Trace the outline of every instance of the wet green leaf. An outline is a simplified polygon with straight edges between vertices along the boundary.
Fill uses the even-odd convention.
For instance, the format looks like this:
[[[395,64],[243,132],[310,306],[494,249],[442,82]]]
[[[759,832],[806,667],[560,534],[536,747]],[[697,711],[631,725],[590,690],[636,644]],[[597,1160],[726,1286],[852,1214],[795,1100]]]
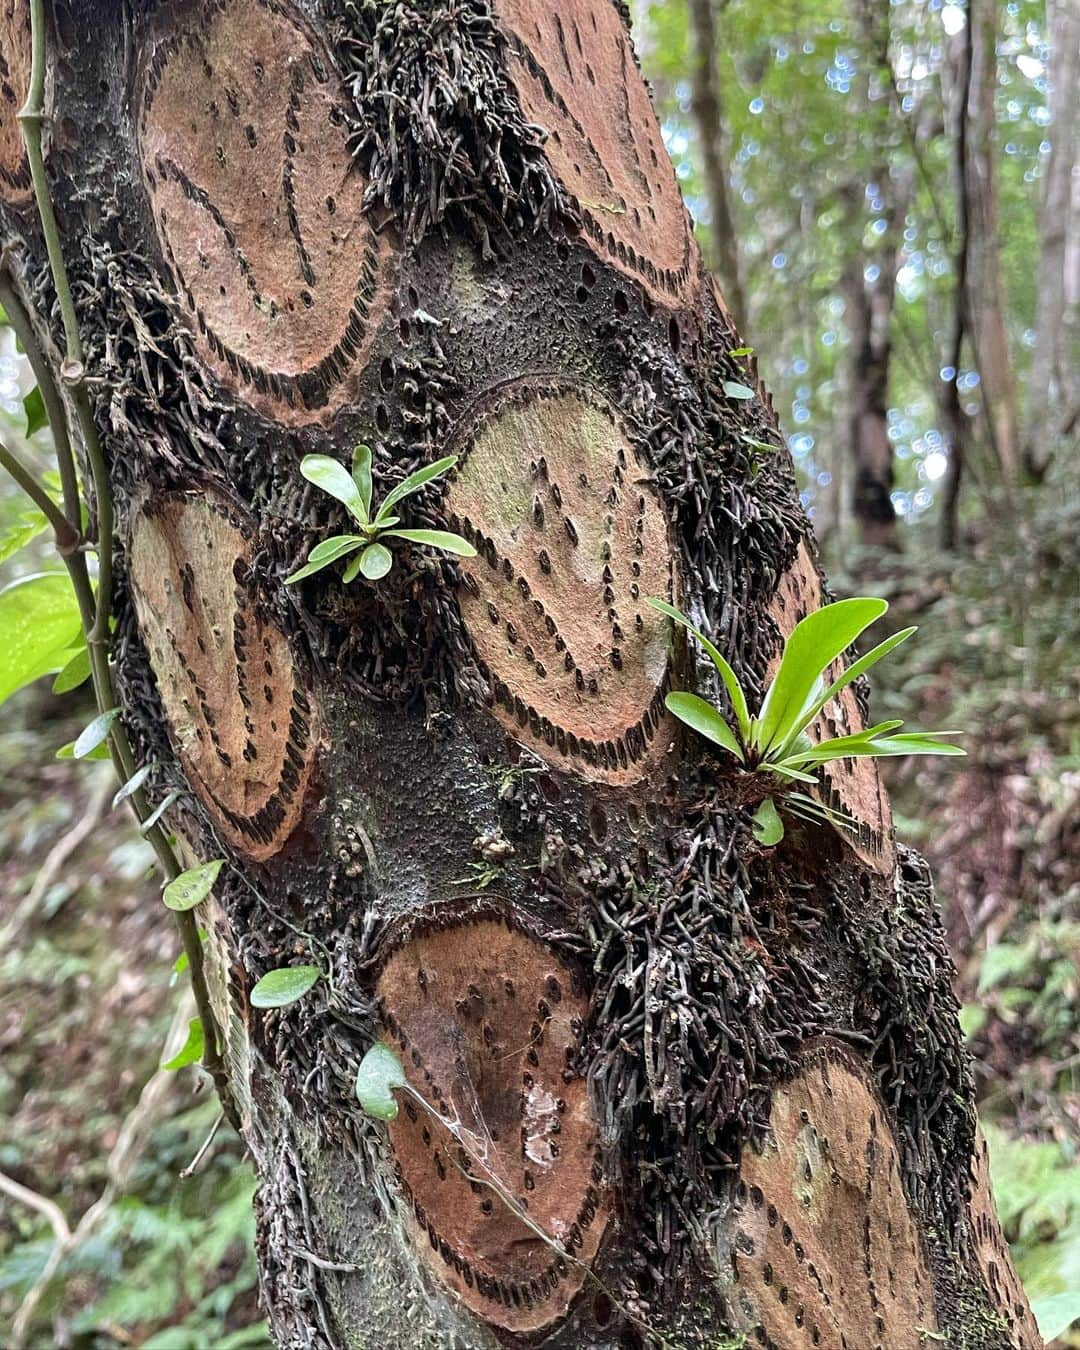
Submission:
[[[165,886],[163,893],[163,901],[168,908],[174,911],[189,911],[206,899],[212,890],[220,871],[226,860],[216,859],[185,871]]]
[[[380,505],[374,523],[383,525],[392,507],[405,496],[412,494],[427,483],[449,472],[457,463],[458,456],[446,456],[412,473],[387,495]]]
[[[382,537],[395,537],[410,542],[427,545],[462,557],[476,557],[476,549],[464,538],[454,533],[427,529],[387,529],[382,532]]]
[[[23,399],[23,406],[26,419],[26,436],[30,437],[42,428],[48,425],[48,420],[40,387],[35,386]]]
[[[71,658],[57,675],[52,687],[52,693],[59,695],[70,691],[80,686],[90,677],[91,669],[88,649],[83,645]]]
[[[742,761],[742,750],[734,733],[714,706],[696,695],[684,692],[672,692],[666,696],[665,705],[672,714],[685,724]]]
[[[65,573],[49,572],[19,578],[0,591],[0,704],[17,690],[46,674],[58,671],[66,664],[82,641],[81,619],[70,582]]]
[[[250,1001],[253,1008],[278,1008],[288,1006],[303,997],[321,977],[320,967],[313,965],[300,965],[271,970],[262,976],[251,991]]]
[[[781,841],[784,835],[784,827],[772,797],[766,797],[758,806],[752,818],[752,828],[755,839],[764,846],[773,846]]]
[[[80,734],[73,745],[73,756],[76,760],[85,758],[93,751],[105,745],[110,732],[120,713],[117,707],[99,714]]]
[[[301,462],[300,470],[303,477],[325,492],[343,503],[361,524],[366,524],[368,519],[367,513],[359,488],[348,470],[336,460],[327,455],[306,455]]]
[[[370,514],[372,498],[372,451],[370,447],[362,443],[355,446],[352,467],[352,476],[358,490],[364,509],[365,518],[370,518]]]
[[[204,1032],[200,1018],[196,1017],[190,1020],[187,1038],[183,1046],[177,1054],[169,1060],[161,1065],[163,1070],[173,1072],[198,1061],[202,1056],[204,1049]]]
[[[355,577],[357,569],[367,579],[373,581],[379,580],[390,571],[393,560],[390,550],[380,543],[373,543],[366,548],[356,561],[356,568],[351,563],[344,577],[346,583]]]
[[[393,1090],[405,1086],[406,1080],[402,1066],[396,1055],[384,1043],[376,1042],[364,1056],[359,1067],[356,1080],[356,1095],[362,1109],[369,1115],[380,1120],[392,1120],[396,1118],[399,1108]]]

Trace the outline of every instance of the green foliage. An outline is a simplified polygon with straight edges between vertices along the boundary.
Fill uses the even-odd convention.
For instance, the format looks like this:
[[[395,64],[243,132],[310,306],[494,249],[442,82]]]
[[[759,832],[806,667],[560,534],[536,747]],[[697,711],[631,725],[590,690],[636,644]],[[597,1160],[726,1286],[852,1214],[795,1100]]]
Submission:
[[[165,886],[162,897],[167,908],[180,912],[192,909],[206,899],[210,894],[226,859],[216,859],[184,871]]]
[[[395,528],[401,518],[392,512],[400,501],[451,470],[457,462],[457,456],[447,456],[411,474],[389,493],[372,517],[372,453],[367,445],[356,446],[351,474],[336,460],[326,455],[308,455],[301,461],[301,473],[308,481],[344,504],[359,526],[361,533],[335,536],[322,541],[311,550],[306,564],[286,578],[286,583],[295,583],[346,557],[350,558],[341,578],[347,585],[360,574],[370,581],[380,580],[391,570],[394,556],[383,541],[393,539],[431,547],[465,557],[475,556],[475,549],[459,535],[439,530]]]
[[[248,1167],[231,1160],[231,1166],[176,1187],[172,1194],[127,1197],[111,1210],[97,1235],[65,1275],[83,1285],[89,1277],[98,1293],[74,1312],[73,1329],[80,1337],[108,1334],[110,1328],[129,1328],[139,1333],[131,1338],[145,1350],[228,1350],[270,1350],[271,1343],[255,1302],[256,1274],[253,1236],[252,1199],[255,1183]],[[205,1134],[206,1110],[187,1116]],[[213,1284],[207,1274],[221,1270]]]
[[[151,765],[146,765],[139,769],[117,790],[112,800],[112,805],[114,809],[144,785],[151,771]]]
[[[789,786],[793,783],[816,784],[815,773],[821,765],[841,758],[910,755],[963,755],[965,751],[938,738],[959,733],[899,733],[900,719],[883,722],[851,735],[814,742],[806,733],[833,698],[916,631],[910,627],[884,640],[828,682],[827,672],[850,645],[888,610],[887,601],[870,598],[855,598],[826,605],[803,618],[787,640],[779,665],[756,716],[750,716],[746,695],[733,669],[711,641],[683,614],[665,601],[653,598],[649,604],[688,630],[703,647],[717,671],[731,705],[734,725],[730,725],[718,709],[694,693],[674,691],[665,698],[668,710],[683,723],[733,756],[746,771],[780,779],[787,792],[780,804],[797,816],[844,825],[849,823],[845,817]],[[754,815],[754,835],[763,844],[776,844],[783,836],[783,826],[771,797],[766,797]]]
[[[300,965],[271,970],[262,976],[251,991],[250,1002],[253,1007],[266,1009],[285,1007],[297,1001],[310,991],[322,974],[320,967],[312,965]]]
[[[990,1151],[992,1181],[999,1216],[1010,1243],[1016,1266],[1046,1339],[1064,1332],[1080,1315],[1076,1295],[1080,1288],[1080,1173],[1075,1146],[1056,1142],[1030,1142],[1012,1138],[990,1123],[985,1128]]]
[[[105,743],[101,743],[77,758],[87,761],[98,761],[110,759],[108,747]],[[70,741],[61,746],[55,753],[55,758],[59,760],[72,759],[76,758],[75,751],[76,741]]]
[[[101,713],[91,721],[75,740],[72,750],[73,758],[78,760],[86,758],[101,747],[105,746],[111,730],[119,715],[119,709],[113,708]]]
[[[0,633],[4,634],[0,648],[0,704],[4,703],[11,694],[45,674],[61,670],[83,644],[81,618],[70,583],[63,573],[45,572],[17,579],[0,591]]]
[[[1062,1336],[1074,1326],[1080,1323],[1080,1290],[1076,1289],[1070,1291],[1035,1299],[1030,1303],[1044,1340],[1049,1343]]]
[[[0,564],[15,556],[48,530],[48,522],[43,512],[33,506],[24,507],[20,505],[0,526]]]
[[[752,828],[755,839],[764,846],[772,846],[783,840],[784,828],[772,797],[766,797],[758,806],[752,819]]]
[[[383,1043],[375,1042],[361,1060],[356,1079],[356,1095],[362,1109],[373,1118],[381,1120],[392,1120],[396,1118],[399,1108],[393,1089],[405,1087],[406,1081],[401,1063],[395,1054]]]
[[[89,650],[84,646],[74,654],[57,675],[52,687],[52,692],[57,696],[79,687],[89,679],[91,674]]]
[[[203,1054],[205,1041],[203,1026],[200,1018],[196,1017],[190,1020],[186,1041],[177,1054],[162,1064],[162,1068],[167,1071],[175,1071],[198,1061]]]
[[[48,425],[48,419],[44,404],[43,396],[39,387],[35,386],[33,390],[24,397],[23,406],[26,419],[26,426],[25,433],[28,438]]]

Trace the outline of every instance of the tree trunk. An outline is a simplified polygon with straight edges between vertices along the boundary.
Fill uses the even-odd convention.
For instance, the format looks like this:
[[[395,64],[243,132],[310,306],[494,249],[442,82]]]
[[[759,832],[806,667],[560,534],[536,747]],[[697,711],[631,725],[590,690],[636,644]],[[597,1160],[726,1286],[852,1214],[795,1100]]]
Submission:
[[[861,252],[851,259],[843,278],[845,317],[850,336],[848,444],[853,468],[853,511],[862,544],[888,548],[897,548],[897,518],[891,495],[894,483],[893,450],[888,433],[888,385],[891,350],[890,325],[894,287],[879,275],[873,283],[866,280],[867,259]]]
[[[982,398],[991,448],[1007,491],[1015,481],[1019,462],[1017,396],[1009,346],[999,252],[994,99],[997,87],[997,0],[971,0],[965,36],[970,75],[967,84],[967,99],[960,113],[967,121],[962,187],[966,202],[968,257],[966,306],[969,332],[982,385]]]
[[[758,695],[784,635],[825,593],[788,459],[745,444],[778,437],[768,400],[730,398],[738,341],[703,270],[619,9],[604,2],[386,5],[280,0],[67,1],[51,19],[49,166],[117,503],[116,653],[128,729],[153,767],[153,794],[184,793],[168,819],[203,858],[228,858],[203,920],[237,1112],[260,1179],[257,1213],[263,1297],[282,1346],[710,1346],[731,1343],[919,1350],[934,1333],[971,1349],[1040,1344],[993,1213],[946,954],[925,864],[894,842],[887,800],[869,760],[828,773],[823,792],[859,820],[857,836],[795,826],[773,851],[754,843],[742,780],[677,730],[662,701],[671,686],[719,692],[647,597],[664,595],[694,613]],[[343,529],[344,513],[299,476],[305,451],[346,457],[359,439],[374,445],[377,498],[419,464],[456,452],[458,472],[410,501],[409,526],[449,524],[478,545],[475,561],[402,545],[386,580],[342,585],[334,570],[285,586],[313,543]],[[48,328],[54,302],[11,115],[29,63],[25,6],[2,8],[4,257]],[[354,1093],[357,1065],[377,1036],[396,1049],[414,1092],[388,1129],[362,1115]],[[267,970],[299,960],[321,964],[325,976],[303,1000],[278,1011],[250,1007],[249,990]],[[829,708],[833,727],[863,723],[864,690]]]
[[[740,332],[748,332],[748,315],[739,264],[738,234],[733,214],[725,145],[725,127],[717,57],[718,40],[714,0],[691,0],[690,11],[695,57],[692,104],[701,150],[702,169],[709,209],[711,255],[730,314]]]
[[[1078,216],[1073,207],[1074,180],[1077,176],[1077,88],[1080,83],[1080,8],[1068,0],[1048,0],[1047,14],[1050,42],[1049,83],[1050,136],[1051,146],[1045,169],[1045,187],[1040,215],[1037,289],[1036,339],[1029,382],[1025,466],[1031,476],[1040,481],[1065,436],[1075,429],[1080,413],[1080,383],[1077,378],[1077,357],[1080,353],[1080,317],[1076,312],[1076,295],[1069,295],[1069,257],[1070,233],[1078,233]]]
[[[872,249],[861,248],[848,260],[841,282],[850,341],[848,353],[848,443],[853,469],[853,511],[862,544],[890,549],[898,549],[897,518],[891,495],[894,484],[894,455],[888,432],[888,399],[897,272],[901,264],[904,226],[913,186],[912,171],[894,174],[889,167],[892,136],[891,100],[885,92],[892,89],[889,18],[887,10],[857,0],[852,19],[862,43],[865,74],[859,86],[875,141],[870,179],[881,202],[881,217],[888,227]],[[853,183],[847,193],[853,238],[865,232],[865,184]]]

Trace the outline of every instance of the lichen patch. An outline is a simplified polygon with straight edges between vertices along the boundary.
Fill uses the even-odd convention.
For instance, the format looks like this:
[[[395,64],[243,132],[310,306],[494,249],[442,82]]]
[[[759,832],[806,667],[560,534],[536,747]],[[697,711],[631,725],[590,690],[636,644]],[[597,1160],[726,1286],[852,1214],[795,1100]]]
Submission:
[[[457,1122],[459,1139],[407,1097],[389,1132],[397,1169],[415,1221],[415,1239],[421,1256],[468,1307],[495,1325],[522,1334],[559,1320],[582,1285],[602,1237],[608,1210],[586,1084],[573,1068],[580,1046],[587,1001],[570,970],[538,940],[491,917],[413,937],[388,960],[377,985],[389,1042],[399,1051],[410,1084],[440,1117]],[[550,1240],[546,1243],[515,1213],[489,1181],[493,1178]]]
[[[460,608],[489,688],[494,713],[513,734],[553,764],[605,782],[628,783],[639,779],[670,738],[670,723],[664,708],[672,628],[646,601],[650,596],[672,597],[673,554],[665,511],[649,472],[616,413],[598,394],[572,386],[536,386],[525,383],[504,388],[486,409],[474,417],[459,437],[463,463],[448,493],[448,509],[456,527],[477,546],[479,557],[464,564]]]
[[[278,421],[303,422],[331,412],[355,391],[355,369],[364,362],[388,300],[389,246],[362,213],[365,181],[352,160],[338,79],[326,54],[295,9],[278,0],[189,0],[179,17],[169,5],[169,23],[141,59],[146,71],[137,123],[144,178],[163,252],[187,305],[200,352],[225,386]]]

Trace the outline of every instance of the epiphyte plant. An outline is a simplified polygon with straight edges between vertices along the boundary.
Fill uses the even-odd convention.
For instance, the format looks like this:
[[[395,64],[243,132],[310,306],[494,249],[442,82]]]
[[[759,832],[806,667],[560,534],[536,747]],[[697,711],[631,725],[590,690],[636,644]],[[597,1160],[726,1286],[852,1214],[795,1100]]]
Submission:
[[[312,548],[306,564],[286,578],[286,583],[295,583],[346,557],[350,559],[341,577],[347,585],[359,574],[373,582],[385,577],[393,565],[393,555],[383,540],[396,539],[427,546],[465,557],[475,556],[476,551],[468,541],[455,533],[428,529],[399,529],[400,517],[392,512],[398,503],[430,482],[445,475],[457,464],[457,456],[447,456],[410,474],[383,499],[376,512],[372,516],[372,452],[369,446],[362,444],[355,447],[351,474],[337,459],[324,455],[306,455],[300,464],[300,472],[309,482],[344,504],[359,526],[359,533],[338,535],[323,540]]]
[[[745,772],[776,780],[776,787],[759,801],[753,820],[754,836],[764,845],[778,844],[785,830],[777,806],[805,819],[853,828],[853,820],[796,788],[798,784],[818,786],[817,772],[825,763],[846,758],[909,755],[963,755],[966,751],[942,738],[961,734],[957,732],[900,732],[901,720],[885,721],[851,734],[815,741],[808,733],[827,706],[839,693],[917,631],[913,626],[891,635],[828,682],[827,673],[846,649],[889,609],[886,600],[862,597],[827,604],[800,620],[785,643],[779,664],[756,715],[751,716],[746,695],[734,670],[710,640],[683,613],[663,600],[650,598],[650,605],[688,630],[700,644],[716,668],[730,701],[734,722],[731,726],[717,707],[694,693],[673,691],[665,699],[668,710],[683,723],[734,757]]]

